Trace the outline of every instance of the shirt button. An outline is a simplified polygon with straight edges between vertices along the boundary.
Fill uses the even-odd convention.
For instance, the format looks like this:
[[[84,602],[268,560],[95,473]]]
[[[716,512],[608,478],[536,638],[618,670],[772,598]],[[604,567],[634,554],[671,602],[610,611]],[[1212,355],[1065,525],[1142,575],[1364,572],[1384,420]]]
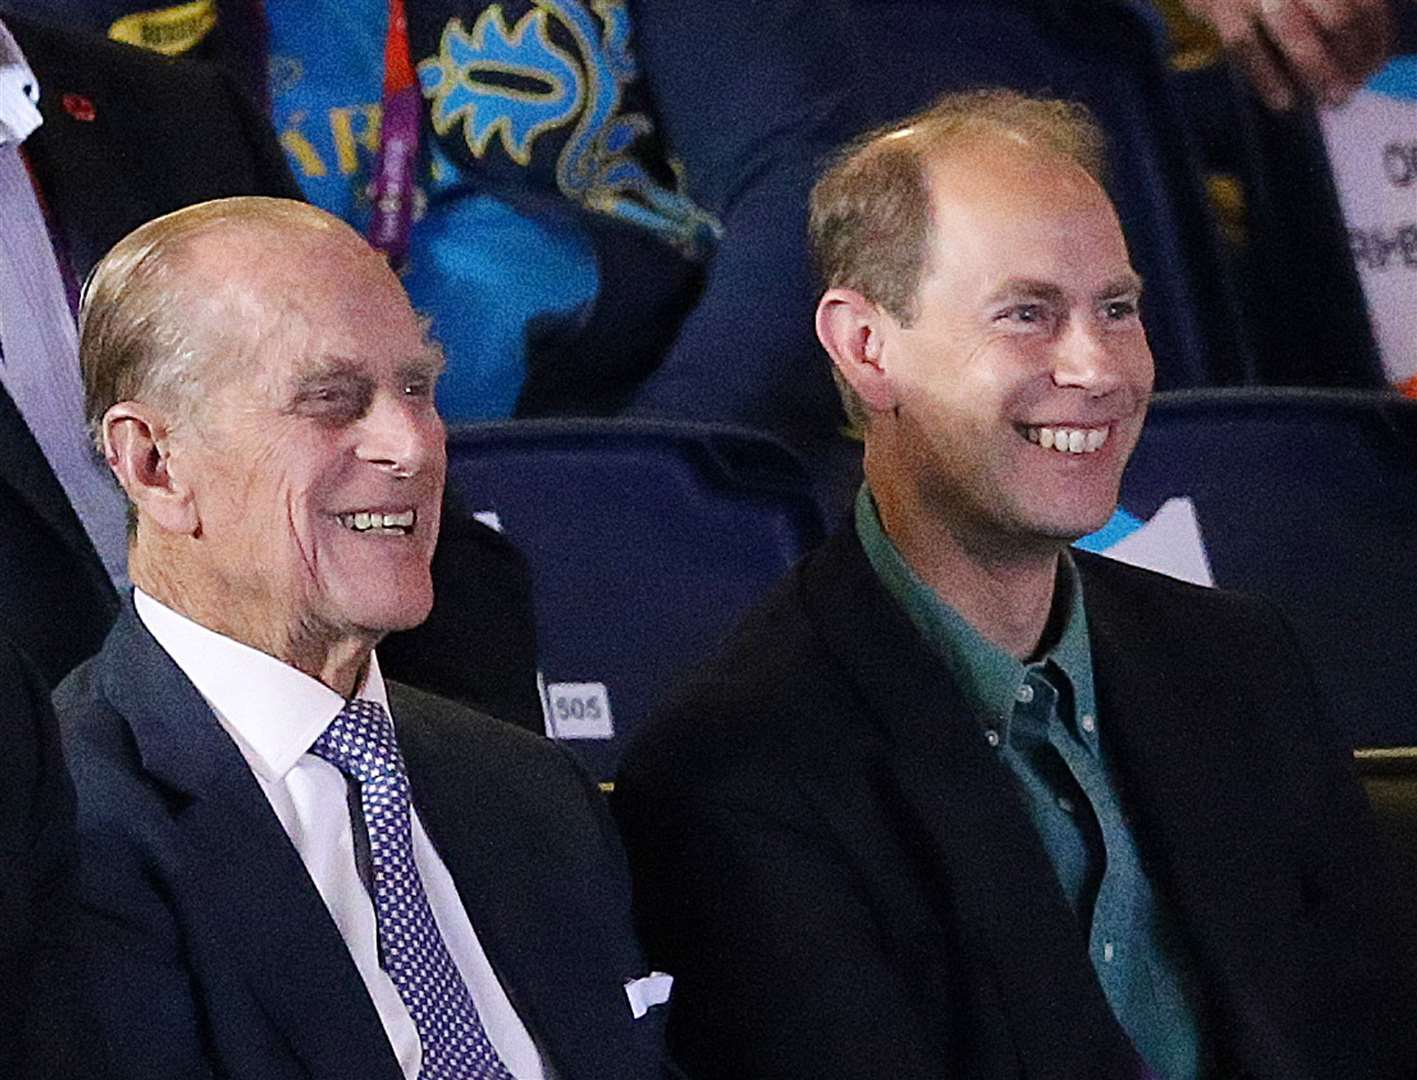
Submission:
[[[1025,705],[1031,703],[1034,698],[1034,688],[1030,685],[1026,683],[1017,688],[1015,695],[1017,702]]]
[[[1110,941],[1104,943],[1103,950],[1103,958],[1104,962],[1109,963],[1113,962],[1115,951],[1114,944]]]
[[[1080,722],[1082,729],[1086,732],[1091,733],[1095,731],[1096,725],[1096,720],[1093,714],[1088,713],[1083,715]]]
[[[998,747],[1000,743],[1000,737],[998,732],[994,729],[990,728],[985,730],[985,736],[986,740],[991,747]]]
[[[1057,806],[1068,814],[1073,814],[1075,807],[1073,800],[1065,796],[1061,796],[1057,798]]]

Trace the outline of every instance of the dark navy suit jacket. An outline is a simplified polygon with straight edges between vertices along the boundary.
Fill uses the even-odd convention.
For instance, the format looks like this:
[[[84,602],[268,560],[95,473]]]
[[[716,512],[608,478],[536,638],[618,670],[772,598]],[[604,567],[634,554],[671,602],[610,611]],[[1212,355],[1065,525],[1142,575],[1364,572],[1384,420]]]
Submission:
[[[37,1045],[40,1028],[52,1019],[34,996],[31,982],[68,928],[73,915],[71,889],[74,852],[74,806],[71,786],[61,758],[59,737],[50,704],[48,686],[32,666],[4,640],[0,638],[0,688],[5,698],[0,714],[0,890],[0,1048],[0,1077],[30,1076],[21,1062],[29,1048],[42,1057],[46,1052]]]
[[[940,661],[880,584],[850,529],[807,558],[626,751],[614,797],[635,877],[642,926],[651,960],[677,976],[669,1045],[695,1077],[965,1080],[1121,1080],[1138,1076],[1138,1061],[1099,989],[1082,935],[1011,778]],[[1388,912],[1395,901],[1375,825],[1343,751],[1315,741],[1316,693],[1285,625],[1262,605],[1079,553],[1103,729],[1149,874],[1172,903],[1201,968],[1224,1076],[1274,1080],[1394,1080],[1417,1072],[1410,948]]]
[[[80,912],[70,973],[84,989],[84,1045],[94,1072],[122,1077],[397,1080],[400,1074],[382,1026],[336,926],[251,771],[204,701],[127,605],[99,655],[77,668],[55,692],[56,709],[78,797]],[[628,874],[600,794],[566,752],[546,740],[438,698],[391,683],[390,699],[418,813],[450,872],[480,941],[517,1012],[562,1080],[619,1079],[660,1076],[661,1009],[634,1020],[623,983],[648,973],[630,927]]]

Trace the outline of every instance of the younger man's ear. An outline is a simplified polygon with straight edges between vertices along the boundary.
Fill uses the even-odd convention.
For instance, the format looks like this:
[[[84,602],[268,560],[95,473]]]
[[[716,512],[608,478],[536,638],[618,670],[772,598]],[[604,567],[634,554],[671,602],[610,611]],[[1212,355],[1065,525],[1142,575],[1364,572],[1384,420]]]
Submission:
[[[826,291],[817,305],[815,325],[818,338],[842,376],[870,411],[887,411],[894,407],[893,393],[883,359],[885,331],[892,317],[853,289],[834,287]]]
[[[140,516],[148,518],[162,531],[192,535],[198,530],[199,520],[191,489],[172,474],[170,432],[161,412],[139,402],[123,401],[112,406],[105,414],[102,428],[105,459]]]

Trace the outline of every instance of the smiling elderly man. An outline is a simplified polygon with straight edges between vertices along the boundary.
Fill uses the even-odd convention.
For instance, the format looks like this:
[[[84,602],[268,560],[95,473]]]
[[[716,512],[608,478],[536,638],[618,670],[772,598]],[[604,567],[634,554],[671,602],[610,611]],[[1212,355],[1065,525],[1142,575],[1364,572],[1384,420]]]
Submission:
[[[121,241],[98,266],[83,303],[81,348],[90,423],[133,508],[129,566],[136,592],[100,654],[63,682],[55,697],[77,792],[81,885],[74,977],[96,1022],[74,1034],[102,1076],[251,1078],[592,1078],[660,1075],[658,1033],[633,936],[623,861],[598,793],[563,752],[542,739],[382,679],[374,648],[385,633],[419,624],[433,603],[430,570],[445,474],[444,430],[432,398],[442,360],[386,263],[342,222],[300,203],[250,197],[203,204],[148,223]]]
[[[813,191],[812,240],[827,285],[816,320],[849,409],[864,427],[866,480],[851,525],[803,562],[628,750],[614,794],[637,884],[636,903],[652,959],[677,976],[670,1045],[694,1076],[709,1078],[953,1080],[1212,1080],[1392,1080],[1413,1075],[1412,980],[1401,949],[1383,941],[1386,875],[1374,826],[1341,751],[1318,743],[1313,685],[1281,619],[1260,604],[1077,553],[1068,544],[1107,522],[1152,389],[1152,361],[1139,312],[1140,287],[1114,210],[1098,179],[1102,137],[1078,108],[999,92],[958,95],[846,149]]]

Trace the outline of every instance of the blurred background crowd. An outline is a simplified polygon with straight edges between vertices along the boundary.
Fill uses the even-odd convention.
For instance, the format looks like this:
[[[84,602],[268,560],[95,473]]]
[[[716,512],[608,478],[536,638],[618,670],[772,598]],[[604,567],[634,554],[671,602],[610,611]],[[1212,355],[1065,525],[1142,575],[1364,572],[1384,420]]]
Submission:
[[[1409,302],[1417,259],[1416,216],[1393,206],[1417,186],[1413,57],[1402,53],[1403,11],[1379,25],[1359,0],[1368,28],[1309,71],[1276,40],[1221,48],[1247,3],[883,0],[680,5],[653,0],[270,0],[5,0],[0,11],[220,65],[269,118],[303,195],[366,230],[371,230],[385,107],[395,106],[398,154],[412,166],[411,217],[382,240],[404,262],[406,284],[451,358],[439,403],[450,422],[517,416],[630,415],[731,422],[772,432],[803,452],[810,469],[836,494],[842,419],[810,327],[815,288],[802,243],[806,186],[825,153],[852,135],[959,87],[993,83],[1076,98],[1094,108],[1112,137],[1112,189],[1148,287],[1148,319],[1161,389],[1252,384],[1341,387],[1408,385],[1417,370]],[[1364,81],[1356,100],[1321,119],[1314,106],[1343,100]]]

